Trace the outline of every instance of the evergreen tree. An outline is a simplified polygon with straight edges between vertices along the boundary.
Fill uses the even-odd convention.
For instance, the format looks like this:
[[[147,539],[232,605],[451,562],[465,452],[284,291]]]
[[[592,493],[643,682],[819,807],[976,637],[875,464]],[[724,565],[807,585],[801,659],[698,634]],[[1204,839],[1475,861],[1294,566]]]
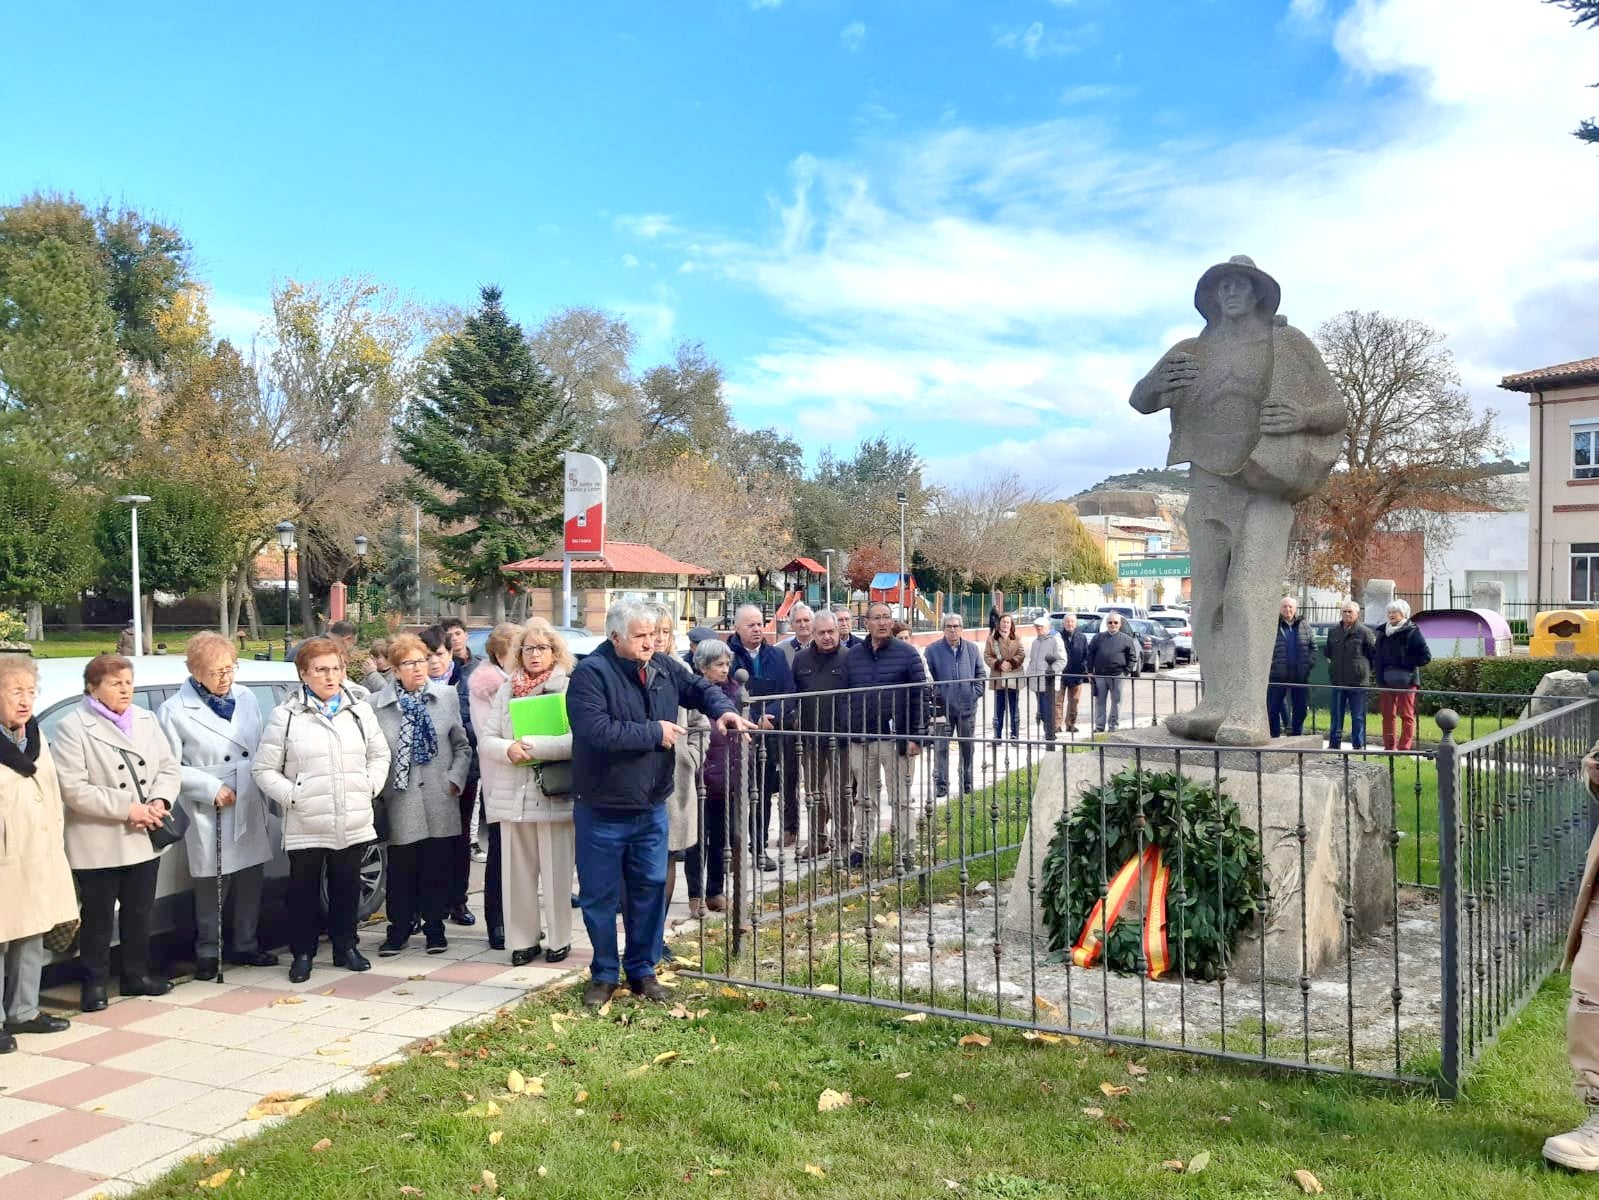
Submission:
[[[1544,0],[1572,13],[1572,25],[1580,28],[1584,26],[1599,29],[1599,0]],[[1599,144],[1599,124],[1592,118],[1582,120],[1572,135],[1585,142]]]
[[[463,330],[446,338],[423,385],[410,422],[398,432],[401,456],[429,486],[417,490],[422,507],[444,527],[435,540],[444,565],[473,592],[491,594],[503,605],[505,564],[547,550],[562,528],[564,453],[571,444],[571,427],[549,373],[534,358],[519,326],[505,315],[499,287],[483,287],[479,311],[467,318]]]
[[[418,587],[419,583],[412,529],[406,521],[395,519],[379,533],[377,546],[378,556],[377,570],[370,586],[381,589],[389,604],[402,613],[416,610],[419,604]]]
[[[152,498],[139,509],[139,542],[144,623],[148,630],[153,624],[153,595],[158,591],[180,596],[215,585],[227,570],[233,553],[225,515],[212,500],[207,488],[185,480],[136,477],[119,482],[118,487]],[[131,588],[131,521],[127,506],[108,500],[96,516],[94,538],[103,559],[103,575],[111,591],[124,592]]]
[[[13,463],[0,464],[0,602],[9,607],[57,603],[74,597],[92,578],[96,554],[89,535],[89,520],[81,499],[44,474]]]

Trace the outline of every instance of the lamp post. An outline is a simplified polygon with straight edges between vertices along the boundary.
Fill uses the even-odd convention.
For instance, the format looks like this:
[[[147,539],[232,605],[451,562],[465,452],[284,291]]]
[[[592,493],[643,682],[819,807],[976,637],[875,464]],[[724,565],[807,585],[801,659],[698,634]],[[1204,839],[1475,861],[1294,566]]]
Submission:
[[[295,527],[293,523],[286,520],[277,524],[276,531],[283,555],[284,570],[285,614],[284,661],[289,660],[291,613],[289,587],[290,583],[289,570],[289,554],[294,545]]]
[[[369,539],[364,535],[357,535],[353,541],[357,557],[356,572],[356,620],[358,636],[364,624],[365,615],[363,582],[364,566],[369,548]]]
[[[131,537],[131,549],[130,553],[134,638],[133,654],[135,658],[143,655],[143,630],[137,511],[139,504],[150,502],[151,497],[144,495],[123,495],[115,498],[116,502],[130,505]]]
[[[911,624],[911,620],[906,592],[906,515],[908,500],[906,490],[900,489],[897,493],[897,501],[900,513],[900,545],[899,568],[899,585],[898,589],[902,614],[907,624]]]
[[[829,548],[822,551],[825,557],[826,577],[826,608],[831,609],[833,599],[831,587],[831,575],[832,557],[838,551]]]

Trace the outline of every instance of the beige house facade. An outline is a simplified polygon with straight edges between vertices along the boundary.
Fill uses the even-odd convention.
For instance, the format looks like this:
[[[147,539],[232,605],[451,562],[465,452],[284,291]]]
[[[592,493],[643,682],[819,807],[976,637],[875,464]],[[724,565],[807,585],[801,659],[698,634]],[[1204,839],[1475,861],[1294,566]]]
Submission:
[[[1530,471],[1528,487],[1528,590],[1539,607],[1599,607],[1599,356],[1510,375],[1502,380],[1501,387],[1528,396]]]

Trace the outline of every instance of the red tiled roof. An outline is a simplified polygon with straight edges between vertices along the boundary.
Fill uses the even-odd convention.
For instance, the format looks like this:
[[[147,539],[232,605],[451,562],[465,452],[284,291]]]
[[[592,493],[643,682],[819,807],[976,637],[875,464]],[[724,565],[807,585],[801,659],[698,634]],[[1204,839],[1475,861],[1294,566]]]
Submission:
[[[819,574],[825,574],[825,568],[820,564],[809,558],[801,556],[796,558],[782,568],[784,572],[800,569]]]
[[[647,545],[620,541],[607,541],[604,556],[599,558],[573,558],[572,566],[573,573],[611,573],[670,575],[709,575],[715,573],[707,569],[677,560]],[[505,565],[501,571],[521,573],[559,572],[562,568],[562,558],[529,558]]]
[[[1572,385],[1599,381],[1599,357],[1592,357],[1505,376],[1499,385],[1506,390],[1526,392],[1543,390],[1548,386]]]

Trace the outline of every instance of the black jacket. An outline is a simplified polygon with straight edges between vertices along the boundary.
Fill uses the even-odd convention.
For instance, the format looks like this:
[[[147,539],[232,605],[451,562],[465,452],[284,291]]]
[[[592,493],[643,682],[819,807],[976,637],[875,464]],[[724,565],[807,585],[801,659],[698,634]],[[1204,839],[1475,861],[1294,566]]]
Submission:
[[[1376,632],[1373,659],[1374,671],[1377,687],[1400,688],[1418,686],[1420,681],[1420,668],[1431,661],[1431,653],[1424,636],[1408,618],[1397,630],[1391,630],[1386,621]]]
[[[1091,675],[1106,677],[1136,674],[1141,664],[1141,651],[1137,641],[1122,629],[1113,633],[1106,630],[1096,634],[1089,643],[1086,653],[1086,664]]]
[[[1329,681],[1333,686],[1348,687],[1366,687],[1371,685],[1375,637],[1370,627],[1357,620],[1353,626],[1346,626],[1341,622],[1333,627],[1327,637],[1326,650],[1329,666]]]
[[[573,737],[572,757],[574,801],[605,809],[642,811],[665,802],[675,786],[675,752],[662,748],[659,721],[675,721],[680,706],[702,711],[714,719],[735,709],[724,692],[665,654],[655,654],[647,667],[648,686],[638,680],[638,663],[619,658],[609,640],[578,663],[571,675],[565,699]]]
[[[845,661],[845,685],[851,689],[875,689],[851,692],[848,707],[848,730],[860,741],[866,735],[900,734],[902,739],[924,737],[926,726],[926,676],[922,657],[911,644],[891,637],[879,648],[869,640],[850,651]]]
[[[840,645],[833,653],[823,653],[814,643],[796,653],[793,665],[794,683],[799,693],[840,692],[846,688],[845,665],[849,652]],[[808,731],[829,732],[846,727],[848,698],[839,694],[818,698],[800,698],[799,715],[800,728]]]
[[[763,642],[754,654],[750,653],[735,634],[728,643],[734,659],[733,672],[743,668],[749,674],[744,688],[752,701],[765,696],[791,697],[796,690],[788,656],[777,646]],[[758,723],[763,716],[769,716],[776,728],[792,728],[796,713],[796,703],[791,699],[773,700],[751,704],[748,718]]]
[[[1310,677],[1316,654],[1311,627],[1302,616],[1296,616],[1291,623],[1284,623],[1280,616],[1276,627],[1269,681],[1276,683],[1306,683]],[[1289,659],[1290,649],[1298,651],[1293,662]]]
[[[1067,658],[1062,685],[1068,687],[1078,686],[1086,682],[1086,677],[1089,672],[1088,659],[1090,640],[1087,634],[1080,630],[1068,634],[1063,627],[1060,634],[1066,648]]]

